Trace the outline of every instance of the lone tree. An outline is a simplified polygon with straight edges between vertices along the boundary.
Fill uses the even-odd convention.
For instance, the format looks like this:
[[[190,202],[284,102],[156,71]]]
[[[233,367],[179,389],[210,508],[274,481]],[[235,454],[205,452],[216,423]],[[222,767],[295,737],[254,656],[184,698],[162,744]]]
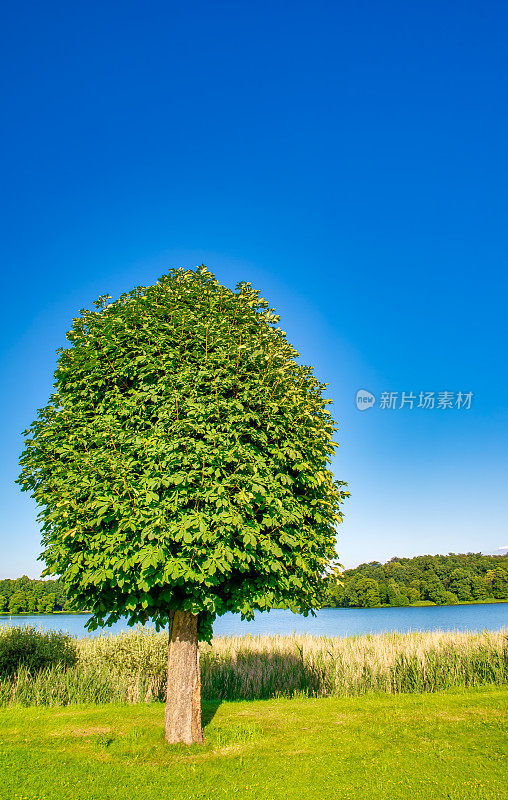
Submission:
[[[82,310],[67,336],[71,346],[60,349],[53,394],[25,434],[19,482],[41,506],[44,575],[60,575],[75,607],[90,609],[89,630],[127,618],[129,625],[153,621],[158,630],[169,625],[168,675],[165,726],[167,742],[202,742],[198,639],[211,640],[213,618],[230,610],[251,619],[255,610],[281,606],[306,614],[323,601],[323,572],[335,561],[335,524],[342,520],[340,506],[347,493],[327,468],[333,453],[335,425],[325,407],[324,390],[309,367],[297,364],[297,354],[277,325],[279,318],[250,283],[239,283],[234,292],[221,285],[203,265],[195,270],[172,269],[151,287],[137,287],[113,302],[107,294],[94,303],[96,311]]]

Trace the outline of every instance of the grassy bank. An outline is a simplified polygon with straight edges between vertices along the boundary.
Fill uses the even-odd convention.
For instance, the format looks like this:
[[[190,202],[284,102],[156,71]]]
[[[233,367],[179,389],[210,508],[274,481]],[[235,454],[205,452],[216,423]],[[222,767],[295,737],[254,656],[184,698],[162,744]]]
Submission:
[[[312,697],[355,696],[375,692],[392,694],[434,692],[453,687],[469,687],[508,684],[508,634],[504,632],[465,633],[422,632],[418,633],[371,635],[340,638],[304,636],[226,637],[213,640],[212,645],[202,645],[200,654],[203,700],[244,700],[302,696]],[[20,666],[14,674],[0,676],[0,705],[63,705],[82,702],[147,702],[164,700],[166,686],[167,634],[139,628],[128,633],[75,640],[77,659],[75,666],[54,665],[32,672]]]
[[[9,800],[208,800],[212,797],[251,800],[337,798],[344,800],[444,800],[498,800],[506,795],[506,731],[507,689],[485,688],[426,695],[372,695],[354,698],[286,699],[205,705],[205,746],[167,746],[163,740],[163,706],[157,702],[147,705],[70,706],[64,709],[0,709],[0,757],[2,765],[0,799]]]

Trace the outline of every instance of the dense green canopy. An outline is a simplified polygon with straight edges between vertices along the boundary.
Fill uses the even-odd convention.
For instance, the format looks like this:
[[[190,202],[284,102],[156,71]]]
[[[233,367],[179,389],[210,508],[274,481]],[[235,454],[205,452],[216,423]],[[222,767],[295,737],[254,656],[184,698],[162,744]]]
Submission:
[[[456,554],[450,553],[446,555],[426,555],[409,558],[393,558],[385,564],[377,562],[365,563],[342,573],[340,586],[333,580],[328,581],[328,595],[327,604],[334,606],[351,607],[373,607],[377,605],[403,606],[422,603],[447,604],[492,599],[508,599],[508,555],[486,555],[479,553]]]
[[[126,614],[131,624],[153,619],[158,626],[166,625],[172,608],[200,614],[200,636],[209,637],[213,616],[231,610],[250,618],[255,610],[280,605],[305,613],[321,602],[323,570],[335,559],[336,524],[342,520],[340,505],[347,493],[328,469],[336,427],[325,407],[324,388],[309,367],[297,364],[298,355],[277,325],[279,318],[250,283],[240,283],[234,292],[222,286],[203,265],[195,270],[172,270],[151,287],[138,287],[111,303],[108,295],[98,298],[94,311],[82,310],[67,336],[71,346],[60,351],[53,395],[27,431],[19,482],[40,503],[46,573],[61,575],[76,606],[91,609],[90,628],[111,623]]]

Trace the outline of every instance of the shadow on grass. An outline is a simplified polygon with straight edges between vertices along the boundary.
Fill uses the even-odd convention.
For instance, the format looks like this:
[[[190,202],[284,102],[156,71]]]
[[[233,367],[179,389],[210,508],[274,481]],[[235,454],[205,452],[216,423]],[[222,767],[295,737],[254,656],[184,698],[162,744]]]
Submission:
[[[311,659],[304,661],[302,652],[289,652],[251,651],[248,642],[243,650],[239,648],[232,654],[226,652],[218,657],[214,654],[206,654],[200,658],[202,696],[203,702],[266,700],[281,696],[308,695],[314,696],[320,692],[327,680],[326,670],[323,661],[316,663]]]
[[[203,728],[210,724],[222,702],[223,701],[202,701],[202,724]]]

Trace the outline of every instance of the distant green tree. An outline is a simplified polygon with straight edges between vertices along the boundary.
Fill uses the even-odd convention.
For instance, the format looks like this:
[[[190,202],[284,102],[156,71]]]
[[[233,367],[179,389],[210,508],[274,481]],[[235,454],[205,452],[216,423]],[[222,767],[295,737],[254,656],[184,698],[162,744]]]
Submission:
[[[381,578],[378,582],[379,587],[380,601],[381,604],[388,604],[389,601],[387,585],[386,581]],[[360,577],[362,573],[359,573],[358,577]]]
[[[376,580],[369,578],[362,578],[357,582],[356,587],[357,604],[361,607],[366,608],[377,607],[380,603],[379,586]]]
[[[27,595],[27,606],[26,610],[30,613],[32,613],[35,611],[37,604],[37,599],[36,595],[32,592],[29,592],[31,593]]]
[[[471,592],[473,600],[485,600],[488,596],[488,591],[486,583],[484,577],[477,575],[473,575],[471,579]]]
[[[46,611],[46,600],[45,596],[41,596],[37,601],[37,612],[40,613],[45,613]]]
[[[472,574],[465,570],[460,568],[457,568],[451,573],[448,587],[449,591],[456,595],[459,601],[467,601],[472,599],[471,584]]]
[[[486,584],[490,589],[492,596],[496,599],[508,599],[508,572],[500,567],[496,567],[495,569],[488,572],[486,576]]]
[[[24,612],[26,607],[26,597],[24,593],[20,591],[10,596],[9,603],[9,613],[16,614]]]
[[[420,593],[418,589],[412,586],[407,586],[409,587],[405,587],[405,593],[407,597],[410,604],[416,604],[420,599]]]
[[[7,599],[4,595],[0,595],[0,613],[4,612],[7,608]]]
[[[45,603],[45,612],[49,614],[53,613],[55,609],[56,599],[56,598],[55,594],[50,594],[46,596]]]
[[[425,583],[424,598],[439,605],[442,604],[446,604],[446,590],[441,581],[435,573],[430,570],[425,576]]]
[[[387,591],[388,601],[390,605],[398,607],[407,606],[409,603],[408,599],[406,595],[402,593],[400,587],[393,578],[388,580],[387,587]]]
[[[327,576],[326,581],[325,601],[325,605],[333,607],[343,606],[344,597],[344,588],[343,581],[338,580],[336,576]]]
[[[358,597],[356,590],[356,582],[350,581],[345,585],[344,589],[343,602],[345,607],[358,607],[359,602]]]
[[[396,584],[400,584],[404,583],[405,573],[405,569],[402,563],[397,559],[391,559],[385,566],[385,576],[389,579],[393,579]]]

